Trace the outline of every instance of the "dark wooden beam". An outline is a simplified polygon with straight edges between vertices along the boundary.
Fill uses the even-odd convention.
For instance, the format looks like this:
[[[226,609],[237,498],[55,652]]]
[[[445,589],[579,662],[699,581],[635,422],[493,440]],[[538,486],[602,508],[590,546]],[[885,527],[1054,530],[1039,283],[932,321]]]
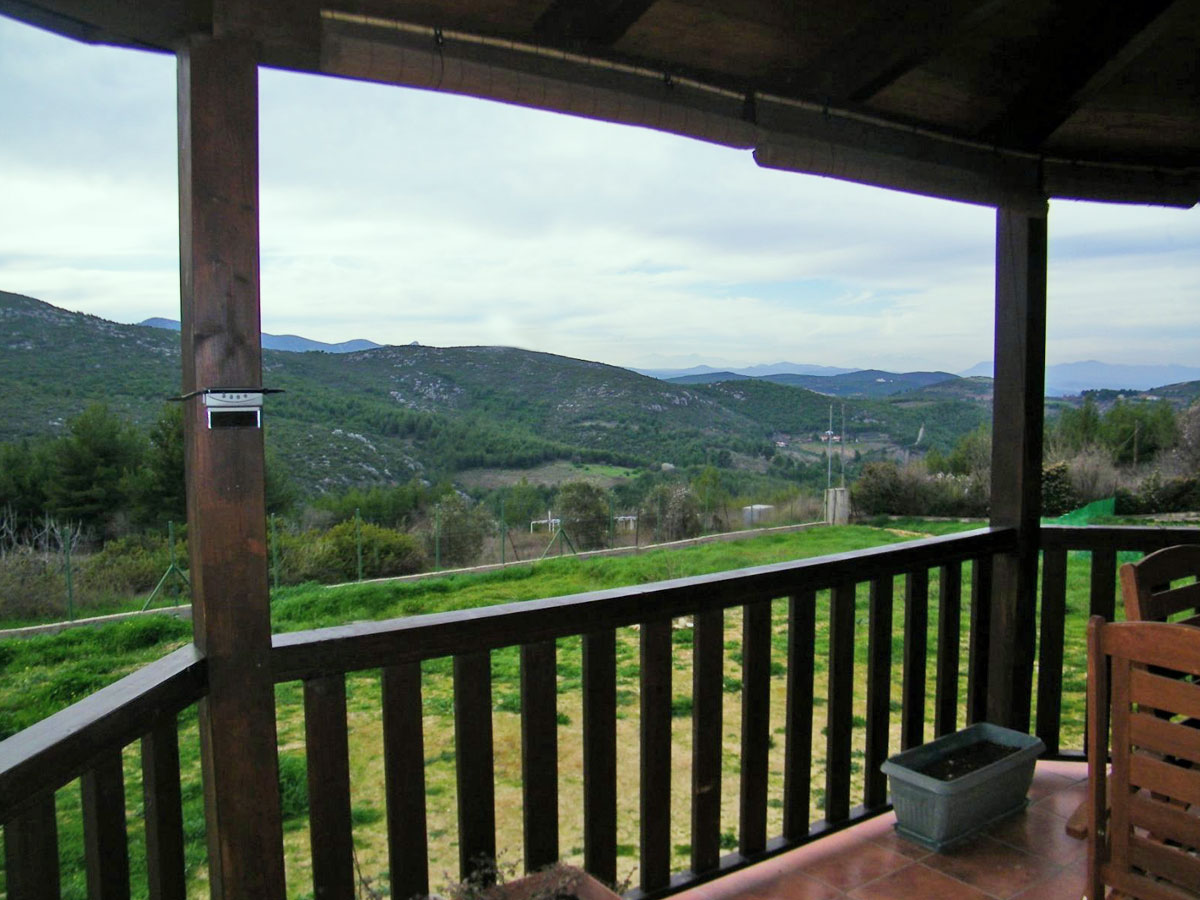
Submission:
[[[1012,148],[1037,149],[1072,115],[1087,98],[1106,84],[1147,48],[1154,38],[1170,25],[1172,13],[1189,5],[1190,0],[1142,0],[1138,2],[1098,4],[1077,0],[1061,5],[1057,14],[1044,30],[1045,39],[1039,51],[1040,60],[1030,72],[1024,88],[1015,95],[1004,110],[981,129],[978,136],[983,140]]]
[[[988,668],[988,721],[1028,731],[1036,623],[1036,596],[1038,565],[1045,364],[1047,226],[1045,215],[1038,216],[999,208],[996,227],[995,358],[991,484],[991,525],[1017,529],[1017,545],[1014,551],[999,553],[994,557]]]
[[[200,705],[199,719],[212,892],[213,898],[283,898],[285,890],[280,812],[268,586],[262,430],[256,427],[208,428],[202,398],[193,394],[185,406],[186,472],[195,642],[207,659],[209,692]],[[255,387],[261,385],[258,220],[257,58],[253,43],[238,40],[193,38],[179,52],[180,241],[183,387],[185,394],[212,387]]]
[[[551,43],[577,43],[610,46],[618,41],[653,4],[656,0],[554,0],[534,24],[533,30],[538,37]]]
[[[798,89],[830,104],[863,103],[907,72],[939,54],[963,31],[992,15],[1011,0],[910,0],[904,3],[887,3],[876,5],[845,38],[837,41],[809,65],[791,75]]]

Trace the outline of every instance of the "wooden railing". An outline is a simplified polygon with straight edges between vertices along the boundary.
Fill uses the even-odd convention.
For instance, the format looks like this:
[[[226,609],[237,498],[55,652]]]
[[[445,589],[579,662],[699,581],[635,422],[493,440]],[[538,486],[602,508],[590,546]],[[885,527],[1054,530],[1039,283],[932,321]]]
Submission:
[[[130,883],[122,749],[141,740],[148,880],[152,898],[186,898],[177,715],[199,700],[206,692],[206,663],[191,644],[176,651],[0,743],[0,822],[4,823],[6,888],[9,899],[59,897],[59,855],[55,791],[78,777],[81,783],[85,854],[89,897],[129,897]]]
[[[1080,636],[1090,615],[1101,615],[1110,621],[1117,618],[1117,572],[1120,554],[1132,554],[1136,557],[1170,545],[1200,543],[1200,529],[1183,527],[1154,528],[1118,526],[1043,526],[1041,530],[1042,578],[1039,628],[1035,731],[1047,746],[1047,756],[1065,759],[1084,759],[1082,718],[1073,722],[1068,746],[1064,746],[1063,700],[1071,695],[1081,710],[1084,699],[1083,683],[1064,690],[1064,651],[1067,626],[1071,621]],[[1067,610],[1068,576],[1072,565],[1087,567],[1088,607]],[[1076,674],[1082,679],[1084,671],[1083,647],[1075,646],[1073,657]]]
[[[618,878],[617,629],[637,625],[639,698],[638,877],[631,897],[659,896],[831,833],[889,808],[880,765],[887,755],[984,717],[991,558],[1015,548],[1013,531],[985,529],[958,535],[757,568],[551,599],[276,635],[271,660],[276,683],[303,681],[314,896],[351,897],[355,892],[345,676],[370,668],[382,671],[382,721],[391,896],[408,897],[429,891],[421,663],[452,658],[459,857],[463,871],[497,851],[490,655],[500,647],[520,647],[524,863],[532,870],[560,856],[557,746],[556,640],[579,635],[582,643],[583,852],[586,868],[609,882]],[[121,749],[142,741],[150,897],[184,897],[177,716],[206,693],[205,661],[188,646],[0,744],[0,820],[4,825],[8,897],[58,897],[54,791],[81,775],[90,896],[128,897],[129,872]],[[1056,754],[1059,747],[1067,561],[1071,550],[1091,550],[1091,610],[1112,615],[1116,553],[1200,540],[1196,529],[1046,528],[1036,716],[1038,732]],[[691,649],[690,865],[686,871],[671,871],[672,621],[687,617],[693,622]],[[736,850],[723,854],[721,825],[722,736],[725,612],[741,609],[741,723]],[[772,794],[769,769],[773,604],[786,603],[785,717],[782,790]],[[825,765],[813,761],[814,708],[824,703]],[[782,805],[782,828],[769,835],[768,808]],[[856,721],[855,682],[865,691],[864,721]],[[826,645],[825,678],[814,678],[818,649]],[[894,624],[904,619],[898,659],[893,660]],[[819,821],[809,821],[816,795],[824,796]],[[862,788],[851,782],[861,753]],[[894,703],[895,670],[899,669],[899,704]]]

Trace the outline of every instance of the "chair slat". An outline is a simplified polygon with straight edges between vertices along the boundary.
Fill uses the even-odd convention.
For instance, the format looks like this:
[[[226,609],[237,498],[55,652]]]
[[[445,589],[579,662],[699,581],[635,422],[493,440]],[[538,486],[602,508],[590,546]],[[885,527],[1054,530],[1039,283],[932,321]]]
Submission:
[[[694,617],[693,656],[693,734],[691,854],[692,871],[700,873],[717,868],[720,856],[720,827],[723,679],[723,663],[724,619],[722,610],[703,612]]]
[[[1189,896],[1195,897],[1200,891],[1200,859],[1186,852],[1135,835],[1132,839],[1131,858],[1135,866],[1165,877],[1179,886],[1190,892]]]
[[[1129,797],[1130,825],[1136,829],[1144,829],[1157,840],[1169,840],[1177,842],[1188,849],[1200,849],[1200,824],[1181,807],[1163,799],[1156,798],[1145,792],[1140,792]],[[1200,860],[1193,860],[1196,867],[1196,872],[1200,876]]]
[[[463,880],[482,876],[482,881],[488,881],[487,867],[496,865],[494,764],[490,654],[486,650],[455,656],[453,669],[460,875]]]
[[[670,620],[643,623],[641,630],[640,743],[641,752],[640,821],[641,889],[647,893],[666,887],[670,884],[671,766],[672,625]]]
[[[616,825],[617,814],[616,781],[617,766],[615,630],[607,629],[600,632],[585,634],[583,640],[583,690],[584,846],[585,869],[599,879],[610,884],[616,881],[617,838]]]
[[[1137,746],[1148,749],[1152,749],[1200,764],[1200,730],[1181,724],[1170,722],[1145,713],[1134,713],[1129,716],[1130,730],[1130,741]]]
[[[309,824],[312,859],[313,894],[317,900],[355,900],[356,888],[353,855],[345,681],[344,675],[336,674],[304,681],[305,732],[309,802]]]
[[[935,696],[935,737],[947,734],[957,729],[959,662],[961,624],[961,591],[962,571],[961,562],[954,562],[941,567],[939,579],[938,643]]]
[[[1200,588],[1186,589],[1182,595],[1175,595],[1169,590],[1163,595],[1163,588],[1183,578],[1200,579],[1200,545],[1180,545],[1160,549],[1137,562],[1122,566],[1120,575],[1128,619],[1161,620],[1182,610],[1200,606]]]
[[[748,856],[765,851],[767,836],[767,793],[769,760],[770,714],[771,601],[764,600],[746,605],[743,612],[742,664],[743,668],[742,703],[741,785],[739,818],[740,852]]]
[[[891,690],[893,597],[894,585],[891,575],[874,579],[870,584],[869,605],[866,715],[867,725],[865,738],[864,805],[868,808],[882,807],[887,801],[887,778],[879,769],[888,756]]]
[[[421,676],[419,663],[405,663],[386,667],[382,671],[382,713],[385,785],[389,860],[392,896],[399,898],[429,893],[427,831],[425,798],[423,716],[421,696]]]
[[[1143,669],[1135,669],[1131,674],[1131,700],[1141,706],[1200,719],[1200,685],[1175,678],[1166,677]]]
[[[52,793],[38,798],[5,824],[4,831],[6,884],[8,900],[60,900],[60,883],[55,799]]]
[[[928,570],[922,569],[907,574],[905,588],[905,617],[902,684],[901,749],[906,750],[924,743],[926,685],[928,608]]]
[[[526,872],[532,872],[550,865],[559,858],[558,825],[558,747],[556,646],[554,640],[522,645],[520,662],[523,819]]]
[[[1200,769],[1183,767],[1144,753],[1138,752],[1131,755],[1129,776],[1131,784],[1157,794],[1200,807]]]
[[[851,756],[854,676],[854,637],[856,584],[849,582],[838,585],[831,591],[827,713],[826,748],[825,819],[829,823],[840,823],[850,817]]]
[[[112,750],[102,754],[80,779],[88,892],[90,900],[128,900],[130,893],[130,877],[122,754],[120,750]]]
[[[157,725],[141,742],[148,895],[151,900],[183,900],[186,896],[186,882],[180,768],[177,719],[173,716]]]
[[[787,666],[786,737],[784,772],[783,833],[787,840],[798,841],[809,832],[813,717],[815,622],[815,591],[808,589],[789,597]]]
[[[1142,600],[1142,615],[1148,619],[1165,620],[1182,612],[1191,612],[1200,608],[1200,582],[1195,582],[1153,593]]]
[[[1114,896],[1137,898],[1141,900],[1195,900],[1195,893],[1177,888],[1170,884],[1152,879],[1128,870],[1122,870],[1115,867],[1105,865],[1104,870],[1105,881],[1114,888]],[[1141,861],[1152,866],[1154,857],[1141,855]]]

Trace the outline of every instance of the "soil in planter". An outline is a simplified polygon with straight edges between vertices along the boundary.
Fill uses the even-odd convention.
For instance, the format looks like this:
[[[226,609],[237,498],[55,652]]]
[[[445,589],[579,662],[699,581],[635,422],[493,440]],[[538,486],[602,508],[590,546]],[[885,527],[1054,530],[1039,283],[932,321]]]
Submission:
[[[1018,751],[1019,747],[1008,746],[985,740],[972,743],[956,749],[914,770],[920,773],[939,780],[949,782],[996,762]]]

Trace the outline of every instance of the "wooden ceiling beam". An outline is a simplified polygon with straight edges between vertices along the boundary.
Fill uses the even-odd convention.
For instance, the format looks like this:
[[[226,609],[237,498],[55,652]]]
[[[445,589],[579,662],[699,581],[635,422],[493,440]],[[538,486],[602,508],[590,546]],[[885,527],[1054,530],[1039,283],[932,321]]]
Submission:
[[[1131,3],[1095,4],[1088,2],[1065,3],[1046,32],[1047,40],[1042,44],[1040,64],[1034,67],[1025,87],[1015,96],[1005,109],[977,133],[980,140],[1006,147],[1033,150],[1040,148],[1085,102],[1143,53],[1178,17],[1194,8],[1195,0],[1140,0]]]
[[[864,103],[907,72],[939,54],[959,34],[998,12],[1009,0],[911,0],[905,3],[886,3],[878,5],[851,31],[810,64],[791,74],[789,79],[804,93],[834,105]]]
[[[538,37],[551,43],[586,44],[612,46],[646,13],[656,0],[554,0],[534,24],[534,32]]]

